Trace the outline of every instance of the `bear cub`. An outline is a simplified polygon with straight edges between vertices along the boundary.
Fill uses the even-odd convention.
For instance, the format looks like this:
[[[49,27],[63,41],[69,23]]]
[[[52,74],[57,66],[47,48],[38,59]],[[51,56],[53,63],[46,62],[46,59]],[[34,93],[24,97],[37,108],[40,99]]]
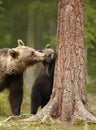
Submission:
[[[52,93],[53,83],[54,73],[55,61],[56,57],[56,53],[48,44],[45,49],[42,52],[46,53],[46,57],[48,57],[43,61],[42,62],[42,66],[40,71],[33,85],[31,93],[31,114],[36,114],[39,106],[41,106],[42,109],[48,102]]]

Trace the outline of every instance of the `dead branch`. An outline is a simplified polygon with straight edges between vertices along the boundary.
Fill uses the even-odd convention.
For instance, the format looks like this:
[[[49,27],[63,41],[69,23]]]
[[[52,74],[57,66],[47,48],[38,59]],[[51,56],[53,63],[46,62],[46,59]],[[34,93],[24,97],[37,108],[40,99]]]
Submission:
[[[22,118],[20,117],[24,116],[32,116],[32,114],[22,114],[18,116],[16,116],[12,115],[14,116],[9,116],[7,119],[0,121],[0,123],[3,123],[11,120],[12,119]]]

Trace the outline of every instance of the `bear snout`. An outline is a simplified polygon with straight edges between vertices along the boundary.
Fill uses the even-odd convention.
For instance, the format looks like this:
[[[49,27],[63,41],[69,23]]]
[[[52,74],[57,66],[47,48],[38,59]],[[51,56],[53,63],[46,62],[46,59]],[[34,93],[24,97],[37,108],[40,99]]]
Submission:
[[[55,52],[54,55],[54,59],[56,59],[58,55],[57,56],[57,52]]]
[[[51,58],[52,55],[54,55],[49,53],[47,56],[49,58]]]
[[[46,56],[47,59],[52,60],[56,58],[57,57],[57,53],[53,52],[55,53],[47,53]]]
[[[45,56],[46,58],[45,53],[42,53],[37,51],[34,53],[34,57],[38,57],[36,58],[41,61],[45,60]]]

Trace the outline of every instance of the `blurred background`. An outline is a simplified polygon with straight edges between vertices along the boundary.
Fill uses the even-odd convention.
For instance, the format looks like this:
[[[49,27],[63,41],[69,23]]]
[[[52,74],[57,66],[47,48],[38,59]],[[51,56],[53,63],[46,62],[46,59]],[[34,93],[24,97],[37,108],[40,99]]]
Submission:
[[[56,0],[0,0],[0,48],[9,48],[16,47],[17,45],[17,39],[22,39],[26,45],[27,45],[36,49],[42,49],[44,48],[46,44],[51,44],[51,46],[55,49],[56,44],[56,40],[57,20],[57,12],[58,6],[57,8],[58,1]],[[94,0],[86,0],[85,2],[84,15],[85,33],[86,53],[87,58],[86,58],[87,78],[87,92],[96,95],[96,44],[96,1]],[[30,113],[30,92],[32,85],[33,82],[37,73],[38,73],[38,69],[36,69],[36,67],[27,70],[24,75],[24,91],[25,91],[24,95],[24,100],[22,106],[23,106],[22,113]],[[5,90],[4,92],[0,93],[0,104],[4,105],[0,106],[0,115],[4,116],[5,115],[10,115],[10,108],[7,97],[8,97],[8,91]],[[7,111],[6,113],[6,109],[7,107]]]

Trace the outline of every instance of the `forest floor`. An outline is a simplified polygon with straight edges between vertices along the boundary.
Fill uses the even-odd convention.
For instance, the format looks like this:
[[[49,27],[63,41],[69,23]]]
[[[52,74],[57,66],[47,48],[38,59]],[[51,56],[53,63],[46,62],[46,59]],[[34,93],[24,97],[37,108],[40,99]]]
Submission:
[[[66,122],[62,124],[63,123],[53,123],[49,121],[45,122],[47,123],[41,124],[40,121],[34,122],[26,122],[18,121],[18,118],[15,119],[11,119],[10,121],[4,122],[0,122],[0,130],[96,130],[96,124],[92,123],[89,123],[87,124],[81,121],[78,121],[74,123],[70,123]],[[11,114],[10,109],[9,103],[8,100],[8,91],[5,90],[4,92],[0,93],[0,121],[7,119]],[[96,88],[94,87],[88,86],[87,93],[88,100],[88,104],[92,110],[93,110],[95,114],[96,112]],[[30,94],[26,93],[24,95],[24,99],[22,104],[21,113],[24,114],[30,114]],[[23,118],[24,119],[30,116],[23,116],[19,118],[19,120]]]

